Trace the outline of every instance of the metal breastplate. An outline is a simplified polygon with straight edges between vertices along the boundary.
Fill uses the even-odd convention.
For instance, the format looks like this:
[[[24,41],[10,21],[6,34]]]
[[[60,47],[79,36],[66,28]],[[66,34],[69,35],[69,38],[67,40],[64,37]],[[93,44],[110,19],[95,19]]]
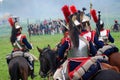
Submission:
[[[88,44],[84,42],[86,41],[84,41],[80,39],[79,40],[79,47],[77,49],[75,48],[72,49],[71,57],[88,57],[89,52],[88,49]]]
[[[101,31],[100,34],[99,41],[103,41],[106,45],[109,41],[108,40],[107,31],[105,30],[103,31]]]

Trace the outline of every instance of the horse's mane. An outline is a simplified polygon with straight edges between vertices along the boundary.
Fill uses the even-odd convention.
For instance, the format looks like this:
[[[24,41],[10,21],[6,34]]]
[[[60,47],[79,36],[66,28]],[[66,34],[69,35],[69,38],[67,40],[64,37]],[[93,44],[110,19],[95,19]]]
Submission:
[[[45,47],[44,49],[43,47],[43,52],[48,51],[50,51],[49,55],[52,56],[53,55],[57,55],[57,53],[55,52],[58,52],[49,48]],[[51,53],[52,53],[52,54],[51,55]]]
[[[72,18],[73,17],[75,16],[73,15],[72,15],[68,18],[70,19],[69,22],[69,31],[71,40],[73,44],[74,49],[75,48],[78,48],[79,44],[79,37],[80,31],[82,26],[80,25],[77,26],[73,23]],[[75,15],[77,20],[80,22],[81,22],[83,14],[83,12],[77,12]]]
[[[69,24],[70,30],[69,31],[71,40],[73,44],[73,47],[78,48],[79,44],[79,33],[76,27],[75,27],[70,24],[70,26]]]

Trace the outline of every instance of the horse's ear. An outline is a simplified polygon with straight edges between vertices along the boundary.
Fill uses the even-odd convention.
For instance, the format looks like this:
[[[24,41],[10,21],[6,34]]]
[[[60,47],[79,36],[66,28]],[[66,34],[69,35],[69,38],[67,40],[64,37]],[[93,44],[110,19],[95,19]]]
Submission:
[[[37,45],[37,50],[41,53],[42,53],[42,49],[40,49]]]
[[[51,49],[51,47],[48,43],[48,48]]]

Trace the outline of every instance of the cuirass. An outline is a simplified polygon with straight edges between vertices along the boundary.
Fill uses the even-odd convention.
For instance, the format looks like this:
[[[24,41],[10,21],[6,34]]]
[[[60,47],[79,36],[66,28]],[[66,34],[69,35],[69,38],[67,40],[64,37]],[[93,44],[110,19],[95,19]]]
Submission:
[[[79,47],[77,48],[73,48],[72,50],[71,57],[88,57],[89,52],[88,49],[88,44],[84,41],[80,39],[79,40]]]

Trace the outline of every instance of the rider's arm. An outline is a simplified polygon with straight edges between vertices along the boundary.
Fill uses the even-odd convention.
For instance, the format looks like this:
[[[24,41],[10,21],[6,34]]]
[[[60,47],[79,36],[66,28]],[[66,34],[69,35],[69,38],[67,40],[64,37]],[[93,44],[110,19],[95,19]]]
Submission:
[[[95,56],[97,52],[97,50],[93,44],[92,41],[89,41],[90,53],[91,56]]]
[[[58,54],[61,59],[65,58],[64,57],[64,54],[66,50],[67,48],[68,50],[69,45],[68,41],[65,41],[61,46],[58,51]]]
[[[108,37],[109,41],[112,43],[114,43],[114,39],[109,32]]]
[[[94,37],[94,42],[96,46],[98,49],[103,47],[104,46],[104,42],[100,41],[99,41],[97,36]]]
[[[22,41],[26,46],[28,49],[32,49],[32,47],[30,43],[28,42],[26,38],[23,38]]]

